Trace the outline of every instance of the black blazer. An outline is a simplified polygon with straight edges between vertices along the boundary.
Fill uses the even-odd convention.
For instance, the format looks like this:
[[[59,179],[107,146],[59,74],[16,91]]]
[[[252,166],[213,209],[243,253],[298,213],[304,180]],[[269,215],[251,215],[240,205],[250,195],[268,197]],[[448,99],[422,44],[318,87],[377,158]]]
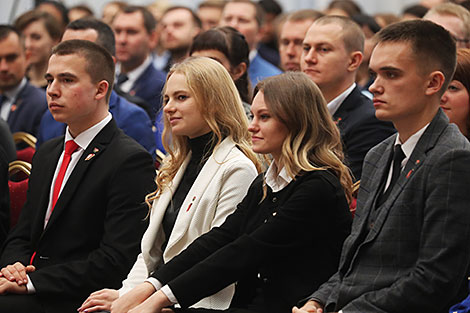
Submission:
[[[28,82],[19,93],[15,101],[12,106],[11,111],[8,117],[7,122],[12,133],[23,131],[31,134],[37,136],[38,131],[41,119],[43,114],[47,108],[46,93],[41,89],[34,86]]]
[[[2,266],[19,261],[24,264],[29,264],[32,253],[37,252],[34,261],[36,271],[29,274],[36,289],[38,299],[44,306],[47,312],[74,312],[91,292],[103,288],[118,288],[130,269],[140,249],[139,243],[146,226],[144,219],[148,210],[144,202],[145,195],[155,189],[154,180],[155,173],[150,155],[137,143],[121,131],[112,119],[100,132],[87,147],[73,171],[62,191],[45,230],[44,221],[49,199],[50,188],[56,166],[63,147],[63,136],[44,143],[34,156],[26,202],[17,225],[7,239],[1,259]]]
[[[353,90],[343,102],[333,116],[333,118],[339,129],[341,134],[347,164],[353,173],[355,180],[359,180],[361,177],[363,161],[368,151],[373,147],[396,132],[391,122],[386,122],[378,120],[375,116],[375,111],[372,101],[363,94],[357,86]]]
[[[186,250],[156,271],[153,276],[164,284],[168,284],[183,308],[190,306],[199,300],[237,281],[234,298],[230,307],[246,308],[260,312],[289,312],[296,301],[324,282],[337,266],[343,241],[350,232],[351,218],[343,191],[336,177],[327,171],[312,171],[299,176],[280,192],[272,193],[269,187],[267,197],[260,203],[263,193],[263,175],[258,176],[250,187],[247,195],[233,214],[228,217],[224,224],[195,240]]]

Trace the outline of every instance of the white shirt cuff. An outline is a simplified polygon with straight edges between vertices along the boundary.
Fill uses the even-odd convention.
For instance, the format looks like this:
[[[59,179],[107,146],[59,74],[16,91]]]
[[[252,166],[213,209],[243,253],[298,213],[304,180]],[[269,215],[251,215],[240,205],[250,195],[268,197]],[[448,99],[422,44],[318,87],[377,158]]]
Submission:
[[[161,289],[163,285],[156,279],[156,278],[150,277],[146,279],[146,282],[148,282],[153,285],[156,291],[160,290]]]
[[[26,286],[27,290],[27,293],[30,294],[34,294],[36,291],[34,286],[28,274],[27,276],[27,281],[28,281]]]
[[[174,295],[172,291],[168,285],[165,285],[160,289],[166,296],[171,302],[173,304],[177,304],[178,302],[178,301]]]

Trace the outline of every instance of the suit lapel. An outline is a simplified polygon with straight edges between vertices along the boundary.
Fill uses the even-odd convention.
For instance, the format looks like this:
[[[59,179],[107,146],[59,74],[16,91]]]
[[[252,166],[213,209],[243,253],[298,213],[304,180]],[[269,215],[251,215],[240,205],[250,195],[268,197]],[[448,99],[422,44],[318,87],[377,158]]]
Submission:
[[[81,182],[89,167],[102,153],[106,148],[108,144],[118,129],[114,120],[111,120],[95,137],[90,143],[83,153],[62,190],[49,221],[46,227],[45,231],[50,228],[53,223],[58,219],[63,211],[66,210],[68,204]]]
[[[357,85],[352,91],[344,100],[333,115],[333,119],[336,125],[341,128],[341,125],[346,122],[347,124],[348,112],[348,111],[352,110],[359,100],[358,101],[358,96],[360,96],[360,90],[359,92]]]
[[[187,195],[180,209],[172,232],[165,253],[171,255],[171,249],[183,238],[189,227],[196,211],[204,210],[206,208],[199,208],[198,205],[207,188],[220,169],[220,164],[224,161],[231,150],[236,145],[230,138],[226,138],[216,149],[204,165]]]
[[[380,231],[388,215],[391,208],[398,197],[405,188],[414,175],[414,174],[425,161],[427,152],[434,147],[438,139],[447,126],[449,122],[440,108],[439,110],[417,143],[409,159],[392,189],[390,195],[380,208],[378,208],[379,212],[374,226],[371,230],[366,238],[365,242],[373,240]]]
[[[154,254],[155,249],[160,250],[163,240],[156,240],[160,232],[164,232],[161,226],[167,208],[182,178],[190,160],[191,154],[188,154],[173,179],[170,186],[165,189],[152,208],[150,215],[150,224],[146,231],[142,240],[142,251],[149,251],[149,254],[143,253],[144,260],[147,265],[154,265],[152,260],[147,257]],[[156,261],[160,256],[152,258]]]
[[[58,142],[55,148],[53,148],[49,155],[48,162],[41,162],[41,170],[40,175],[44,178],[40,180],[42,180],[43,184],[42,188],[41,197],[38,202],[37,205],[39,211],[37,215],[36,214],[37,219],[35,220],[32,232],[34,234],[34,238],[39,238],[40,234],[44,231],[44,220],[49,203],[50,198],[50,194],[52,183],[53,178],[58,161],[61,154],[64,148],[64,137],[62,136]]]

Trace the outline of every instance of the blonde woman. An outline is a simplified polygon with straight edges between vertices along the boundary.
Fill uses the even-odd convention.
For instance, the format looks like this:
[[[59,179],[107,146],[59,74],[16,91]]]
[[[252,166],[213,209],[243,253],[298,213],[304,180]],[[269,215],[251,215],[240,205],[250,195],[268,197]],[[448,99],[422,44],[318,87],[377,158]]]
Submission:
[[[301,299],[307,296],[336,272],[343,241],[350,232],[351,220],[347,199],[351,199],[351,175],[342,162],[340,135],[326,107],[325,101],[316,85],[303,73],[288,72],[265,80],[258,84],[252,106],[253,120],[249,127],[255,152],[272,155],[273,161],[266,173],[259,176],[251,185],[245,198],[221,226],[194,241],[187,249],[155,271],[148,280],[112,304],[112,313],[127,312],[137,313],[160,312],[164,308],[177,302],[181,307],[177,312],[192,312],[187,307],[237,281],[235,295],[227,312],[290,312],[292,307]]]
[[[144,281],[151,273],[185,249],[191,242],[214,227],[221,225],[227,216],[235,210],[237,203],[241,201],[252,181],[257,176],[259,164],[255,155],[250,148],[248,128],[248,122],[236,87],[228,72],[216,61],[206,58],[190,58],[171,68],[163,91],[164,113],[164,122],[163,143],[169,154],[157,176],[157,191],[147,196],[147,202],[153,203],[150,213],[150,224],[142,240],[142,251],[119,292],[107,289],[94,292],[78,310],[88,312],[109,310],[112,301]],[[207,298],[200,301],[193,306],[213,309],[226,309],[231,302],[234,289],[232,285]]]

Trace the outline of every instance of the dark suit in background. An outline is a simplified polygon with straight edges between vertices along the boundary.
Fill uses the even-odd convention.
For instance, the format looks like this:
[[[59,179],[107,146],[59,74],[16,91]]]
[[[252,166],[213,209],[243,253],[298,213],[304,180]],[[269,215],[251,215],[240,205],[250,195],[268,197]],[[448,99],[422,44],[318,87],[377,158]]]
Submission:
[[[34,297],[44,308],[46,312],[74,312],[91,292],[104,288],[118,288],[130,269],[140,249],[140,240],[146,226],[144,218],[149,210],[143,200],[145,195],[154,190],[154,171],[151,157],[143,148],[117,128],[116,123],[112,119],[98,134],[87,147],[70,176],[60,195],[48,224],[44,230],[44,220],[48,204],[52,181],[56,167],[64,146],[63,137],[57,138],[44,143],[34,156],[32,173],[30,177],[28,195],[17,226],[8,237],[1,259],[2,266],[14,263],[18,261],[25,265],[29,264],[33,252],[37,251],[33,264],[37,268],[29,276],[36,290],[36,295],[8,295],[0,297],[0,306],[10,297]]]
[[[411,312],[444,313],[453,304],[464,298],[467,292],[470,258],[470,192],[470,145],[455,125],[449,123],[444,113],[440,109],[419,140],[386,201],[377,209],[375,203],[380,189],[381,181],[388,172],[387,162],[392,153],[395,142],[395,135],[372,149],[365,159],[352,233],[345,241],[338,272],[316,292],[310,297],[326,305],[326,312],[341,310],[345,312],[404,313]]]
[[[162,101],[162,97],[161,93],[166,80],[166,76],[164,72],[157,70],[151,62],[149,65],[137,80],[136,80],[129,93],[131,96],[135,96],[144,100],[150,107],[152,111],[153,115],[152,120],[155,120],[155,117],[158,111],[161,107]]]
[[[351,93],[345,99],[333,116],[333,118],[340,131],[347,165],[352,170],[355,180],[361,179],[362,165],[367,152],[373,147],[397,131],[391,122],[386,122],[378,120],[375,116],[375,111],[372,101],[361,93],[359,88],[355,87]]]
[[[0,148],[3,148],[8,163],[13,161],[17,159],[16,153],[16,149],[11,132],[9,126],[4,120],[0,118]]]
[[[10,224],[10,207],[8,179],[8,163],[7,155],[1,145],[0,147],[0,252],[1,252],[3,244],[7,236],[9,230]]]
[[[20,91],[14,103],[13,104],[7,120],[9,126],[12,133],[22,131],[37,136],[38,131],[41,119],[43,114],[47,108],[46,96],[45,91],[34,86],[27,82],[25,87]]]
[[[118,127],[124,131],[124,133],[137,141],[154,157],[155,155],[156,144],[151,122],[145,111],[141,108],[134,104],[129,102],[124,98],[120,96],[114,91],[112,91],[109,101],[109,111],[113,116]],[[40,147],[43,142],[56,137],[64,135],[66,127],[66,124],[55,121],[49,110],[45,111],[39,128],[37,146]]]

